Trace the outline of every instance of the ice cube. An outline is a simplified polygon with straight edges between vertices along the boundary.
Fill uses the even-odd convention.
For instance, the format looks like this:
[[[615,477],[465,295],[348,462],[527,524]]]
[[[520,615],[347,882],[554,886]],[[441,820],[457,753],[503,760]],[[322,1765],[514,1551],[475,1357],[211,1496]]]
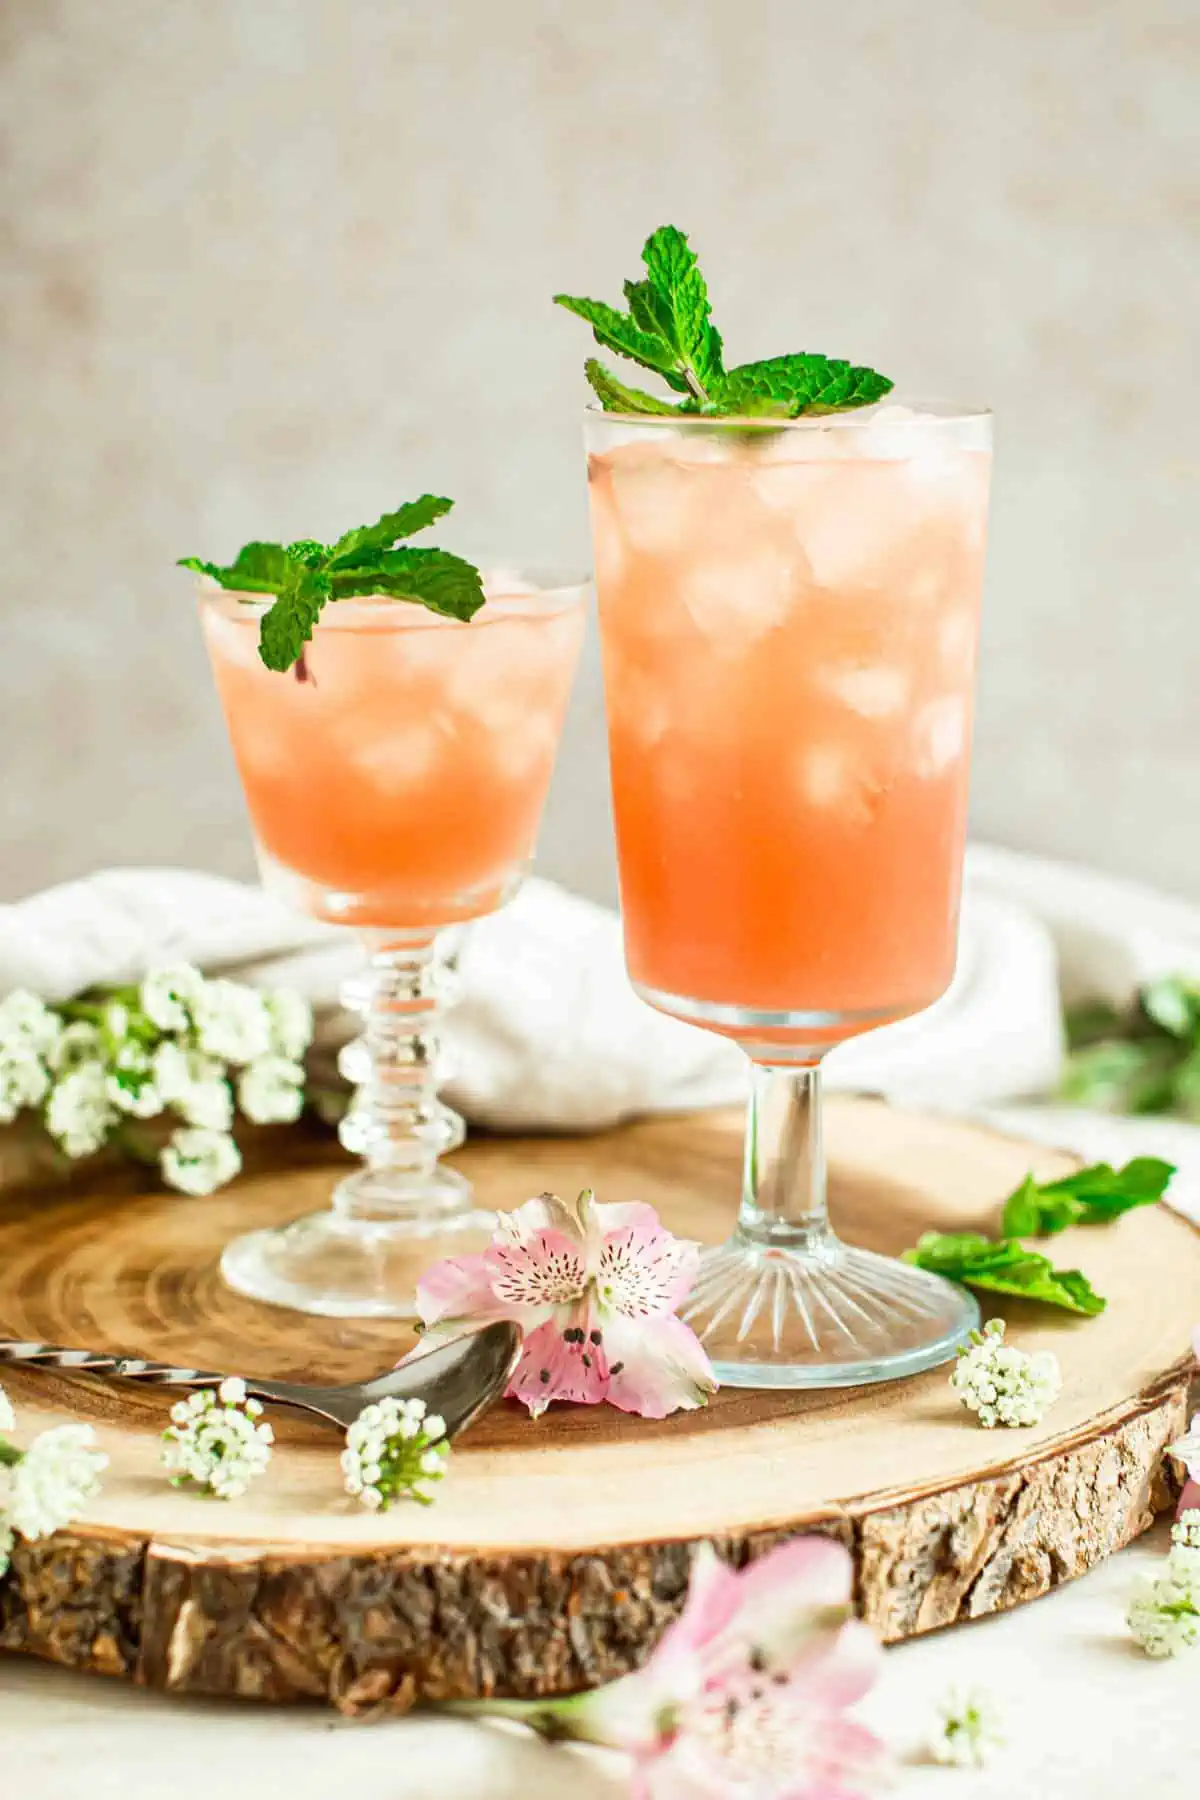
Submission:
[[[857,825],[869,823],[878,809],[884,786],[877,772],[865,764],[862,753],[838,742],[821,742],[804,746],[798,761],[797,772],[800,791],[807,805],[823,812],[836,813],[845,822]]]
[[[222,601],[206,606],[202,613],[203,626],[211,657],[215,663],[265,675],[269,675],[261,661],[258,652],[261,615],[265,608],[250,604],[235,613],[224,609],[238,603]]]
[[[349,739],[348,758],[352,775],[390,794],[420,786],[432,777],[452,735],[453,725],[437,714],[427,720],[391,724],[378,737],[357,735]]]
[[[885,719],[900,714],[908,701],[911,684],[910,674],[904,668],[886,664],[861,664],[847,663],[833,665],[821,672],[821,685],[852,711],[867,719]]]
[[[504,778],[515,781],[527,779],[552,760],[556,743],[555,720],[526,710],[522,719],[496,735],[490,754],[492,765]]]
[[[949,680],[954,682],[969,680],[974,668],[976,651],[977,625],[973,612],[964,610],[949,612],[941,621],[938,632],[939,665],[942,673]]]
[[[742,550],[719,556],[701,556],[683,566],[678,581],[678,594],[696,626],[707,636],[721,639],[721,646],[731,655],[783,622],[795,605],[797,580],[806,570],[800,555],[786,556],[780,548],[748,538]]]
[[[924,706],[914,719],[914,771],[920,778],[929,779],[942,775],[963,755],[967,747],[968,719],[967,701],[960,695],[946,695]]]
[[[703,523],[706,465],[671,454],[672,447],[670,443],[628,445],[597,460],[591,475],[598,488],[606,477],[611,491],[613,513],[628,549],[644,554],[662,554],[682,549],[694,538]]]

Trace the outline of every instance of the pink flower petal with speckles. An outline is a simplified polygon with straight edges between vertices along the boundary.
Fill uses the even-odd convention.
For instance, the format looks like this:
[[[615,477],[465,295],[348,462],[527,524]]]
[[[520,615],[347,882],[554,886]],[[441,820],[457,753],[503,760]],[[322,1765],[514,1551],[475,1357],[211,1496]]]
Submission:
[[[575,1304],[582,1298],[587,1280],[584,1253],[578,1240],[556,1229],[546,1228],[532,1232],[521,1242],[494,1243],[484,1254],[494,1299],[519,1318],[531,1309],[559,1308]]]
[[[1192,1510],[1200,1510],[1200,1482],[1189,1479],[1185,1484],[1181,1494],[1177,1509],[1177,1517],[1182,1517],[1183,1513]]]
[[[660,1419],[679,1410],[693,1410],[706,1404],[717,1384],[709,1361],[692,1329],[671,1314],[635,1320],[615,1315],[606,1316],[603,1334],[610,1374],[606,1399],[621,1410]]]
[[[486,1252],[457,1258],[446,1258],[432,1265],[420,1278],[417,1288],[417,1309],[427,1327],[451,1316],[473,1315],[478,1322],[505,1316],[504,1309],[497,1301],[493,1290],[492,1273]]]
[[[595,1275],[598,1290],[607,1309],[613,1310],[639,1323],[658,1315],[674,1312],[690,1292],[699,1262],[699,1247],[690,1241],[675,1238],[655,1222],[654,1226],[627,1224],[618,1230],[605,1232]]]
[[[505,1394],[523,1402],[535,1418],[554,1400],[591,1404],[604,1400],[609,1375],[602,1349],[591,1342],[589,1313],[582,1306],[569,1313],[565,1326],[558,1320],[548,1321],[526,1336],[520,1359]]]

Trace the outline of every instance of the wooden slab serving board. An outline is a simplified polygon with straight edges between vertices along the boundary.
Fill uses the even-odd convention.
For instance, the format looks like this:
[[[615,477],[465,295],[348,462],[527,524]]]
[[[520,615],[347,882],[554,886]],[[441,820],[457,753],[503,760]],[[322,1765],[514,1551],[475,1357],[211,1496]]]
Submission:
[[[861,1611],[889,1642],[1017,1604],[1077,1575],[1139,1533],[1173,1497],[1163,1447],[1184,1429],[1191,1329],[1200,1313],[1200,1235],[1163,1207],[1056,1239],[1056,1260],[1083,1268],[1111,1303],[1102,1317],[1081,1321],[1016,1302],[1003,1307],[1017,1342],[1059,1354],[1065,1391],[1041,1428],[987,1433],[952,1398],[945,1369],[892,1385],[806,1395],[725,1390],[706,1411],[648,1424],[605,1409],[554,1409],[536,1424],[506,1401],[463,1439],[437,1504],[369,1516],[340,1494],[337,1434],[279,1411],[279,1448],[267,1477],[232,1505],[175,1492],[156,1465],[169,1397],[33,1371],[3,1371],[25,1433],[71,1416],[93,1420],[113,1463],[87,1521],[39,1545],[20,1545],[0,1590],[0,1646],[179,1692],[327,1700],[349,1711],[480,1692],[549,1693],[601,1682],[638,1664],[682,1604],[692,1544],[706,1537],[737,1562],[800,1530],[828,1531],[852,1549]],[[245,1301],[222,1286],[215,1259],[231,1234],[320,1206],[337,1171],[328,1146],[317,1165],[257,1175],[210,1199],[114,1192],[0,1199],[0,1335],[103,1348],[277,1378],[353,1380],[389,1364],[413,1342],[407,1327],[309,1318]],[[833,1100],[828,1122],[834,1220],[848,1239],[895,1253],[927,1228],[994,1228],[997,1204],[1029,1168],[1060,1173],[1071,1159],[957,1123],[909,1117],[871,1100]],[[715,1242],[730,1226],[739,1176],[740,1118],[712,1113],[642,1122],[604,1137],[474,1141],[457,1160],[487,1203],[506,1208],[545,1188],[651,1201],[675,1230]]]

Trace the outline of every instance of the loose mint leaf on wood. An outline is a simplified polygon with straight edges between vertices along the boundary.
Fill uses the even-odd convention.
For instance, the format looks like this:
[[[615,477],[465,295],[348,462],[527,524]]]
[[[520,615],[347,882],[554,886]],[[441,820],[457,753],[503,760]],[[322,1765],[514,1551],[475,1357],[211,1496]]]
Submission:
[[[192,557],[181,559],[177,565],[208,575],[227,590],[274,594],[288,579],[292,562],[283,546],[275,543],[251,542],[242,548],[232,565],[218,565]]]
[[[290,562],[287,580],[278,593],[275,602],[263,617],[260,626],[260,658],[269,669],[282,672],[292,667],[302,654],[331,590],[330,578],[325,572],[313,569],[299,562]]]
[[[1035,1300],[1090,1317],[1104,1311],[1106,1304],[1079,1270],[1056,1270],[1046,1257],[1010,1239],[993,1240],[976,1233],[927,1233],[903,1256],[906,1261],[973,1288]]]
[[[1004,1205],[1001,1228],[1006,1237],[1053,1235],[1075,1224],[1104,1223],[1138,1207],[1159,1202],[1175,1172],[1175,1166],[1158,1158],[1140,1156],[1117,1170],[1105,1162],[1089,1166],[1051,1183],[1038,1183],[1030,1174]]]
[[[808,353],[776,357],[735,367],[726,374],[721,394],[721,412],[736,413],[776,410],[788,417],[856,408],[876,402],[890,391],[894,383],[870,368],[855,366],[843,360]]]
[[[673,403],[624,384],[596,359],[589,359],[584,366],[587,379],[606,411],[664,415],[676,414],[681,410]]]
[[[333,597],[339,599],[365,595],[380,595],[419,602],[434,612],[463,621],[470,620],[485,601],[479,570],[462,558],[443,550],[406,547],[378,552],[371,564],[345,571],[331,570]]]
[[[390,513],[385,514],[373,525],[359,527],[347,532],[332,546],[327,566],[332,570],[354,566],[372,554],[389,548],[399,540],[421,531],[451,511],[454,503],[446,498],[426,494]]]

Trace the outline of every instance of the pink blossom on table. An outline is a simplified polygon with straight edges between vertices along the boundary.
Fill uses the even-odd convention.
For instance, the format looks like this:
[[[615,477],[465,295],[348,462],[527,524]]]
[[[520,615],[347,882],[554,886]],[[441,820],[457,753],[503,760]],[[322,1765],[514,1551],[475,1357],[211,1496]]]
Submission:
[[[418,1284],[417,1301],[428,1347],[495,1320],[509,1319],[525,1333],[521,1356],[507,1391],[538,1417],[554,1399],[586,1404],[605,1403],[652,1419],[704,1405],[717,1386],[712,1368],[694,1332],[674,1314],[692,1287],[700,1248],[667,1232],[652,1207],[643,1203],[601,1204],[585,1189],[574,1210],[549,1193],[499,1216],[493,1242],[481,1253],[443,1260],[427,1271]]]
[[[851,1615],[851,1556],[831,1539],[810,1535],[785,1544],[738,1573],[727,1567],[706,1544],[695,1555],[686,1607],[643,1669],[594,1692],[558,1701],[483,1701],[463,1704],[461,1710],[521,1719],[549,1736],[567,1736],[624,1750],[633,1757],[635,1800],[863,1800],[889,1771],[885,1747],[848,1713],[875,1681],[882,1653],[870,1629]]]

